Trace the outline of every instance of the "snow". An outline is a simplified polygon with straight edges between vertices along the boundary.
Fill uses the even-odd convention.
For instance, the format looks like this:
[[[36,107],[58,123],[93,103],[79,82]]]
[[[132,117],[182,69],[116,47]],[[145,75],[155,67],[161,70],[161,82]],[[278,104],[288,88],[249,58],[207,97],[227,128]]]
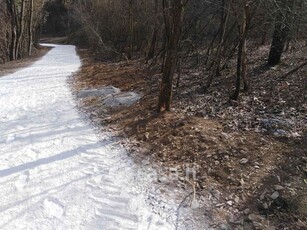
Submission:
[[[78,70],[81,64],[74,46],[64,45],[49,45],[55,47],[40,60],[28,67],[0,79],[0,192],[1,196],[0,207],[0,229],[37,229],[41,230],[50,229],[146,229],[175,229],[169,223],[153,212],[146,203],[146,185],[142,186],[135,181],[134,163],[129,160],[125,151],[114,139],[111,134],[107,133],[98,138],[92,127],[84,120],[78,112],[66,78]]]
[[[77,95],[78,98],[93,97],[105,97],[109,95],[119,93],[121,92],[120,89],[117,88],[112,86],[105,86],[98,89],[91,89],[81,90]]]
[[[112,94],[107,96],[102,103],[104,107],[114,107],[125,106],[129,106],[139,101],[141,97],[138,93],[132,92],[120,92],[122,93]]]
[[[94,97],[102,99],[102,104],[100,105],[106,108],[113,108],[123,106],[130,106],[137,102],[141,99],[141,95],[135,92],[121,92],[121,90],[113,86],[105,86],[98,89],[88,89],[82,90],[77,94],[77,98],[81,98],[81,99],[89,97]]]

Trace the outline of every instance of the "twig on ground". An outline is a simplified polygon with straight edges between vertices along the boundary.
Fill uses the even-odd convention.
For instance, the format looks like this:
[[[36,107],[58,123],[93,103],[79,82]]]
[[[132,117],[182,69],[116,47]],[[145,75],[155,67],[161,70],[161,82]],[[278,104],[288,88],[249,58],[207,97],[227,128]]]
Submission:
[[[283,79],[291,75],[296,72],[300,69],[306,65],[307,65],[307,61],[303,63],[295,68],[288,72],[284,75],[281,77]]]

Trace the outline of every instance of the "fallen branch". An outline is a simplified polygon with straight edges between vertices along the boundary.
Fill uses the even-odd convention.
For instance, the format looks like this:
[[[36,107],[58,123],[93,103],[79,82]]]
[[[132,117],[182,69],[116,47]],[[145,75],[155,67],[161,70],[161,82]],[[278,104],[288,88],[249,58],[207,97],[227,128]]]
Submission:
[[[186,195],[179,205],[177,209],[176,218],[175,229],[177,230],[179,225],[179,217],[180,213],[179,213],[181,208],[186,200],[194,193],[194,189],[192,193],[191,191],[188,195]]]
[[[293,69],[281,77],[283,79],[291,75],[296,72],[300,69],[306,65],[307,65],[307,61],[303,63],[297,67]]]

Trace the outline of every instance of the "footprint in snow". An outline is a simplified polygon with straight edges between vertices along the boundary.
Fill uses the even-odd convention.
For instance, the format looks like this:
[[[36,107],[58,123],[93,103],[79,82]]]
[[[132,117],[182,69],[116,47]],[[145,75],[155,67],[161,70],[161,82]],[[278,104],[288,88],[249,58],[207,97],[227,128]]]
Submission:
[[[60,218],[63,216],[64,212],[64,207],[61,203],[61,202],[54,198],[48,198],[44,200],[43,204],[44,208],[44,212],[48,215],[53,217]]]
[[[7,136],[6,140],[6,144],[8,144],[15,140],[16,138],[15,134],[11,134]]]
[[[29,179],[29,172],[27,171],[25,172],[19,176],[15,184],[15,186],[18,191],[23,190],[27,183],[28,183]]]

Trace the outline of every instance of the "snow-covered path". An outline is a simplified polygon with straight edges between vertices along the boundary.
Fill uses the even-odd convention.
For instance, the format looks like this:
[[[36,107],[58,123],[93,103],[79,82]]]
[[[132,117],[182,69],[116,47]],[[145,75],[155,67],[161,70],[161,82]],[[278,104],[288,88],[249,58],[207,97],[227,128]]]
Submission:
[[[122,157],[125,151],[113,143],[106,134],[101,142],[90,126],[82,120],[76,109],[74,100],[66,81],[68,76],[77,71],[81,64],[73,46],[56,46],[39,61],[28,67],[13,74],[0,78],[0,209],[0,229],[66,229],[126,229],[173,229],[156,215],[152,214],[145,204],[143,194],[132,184],[133,174]]]

